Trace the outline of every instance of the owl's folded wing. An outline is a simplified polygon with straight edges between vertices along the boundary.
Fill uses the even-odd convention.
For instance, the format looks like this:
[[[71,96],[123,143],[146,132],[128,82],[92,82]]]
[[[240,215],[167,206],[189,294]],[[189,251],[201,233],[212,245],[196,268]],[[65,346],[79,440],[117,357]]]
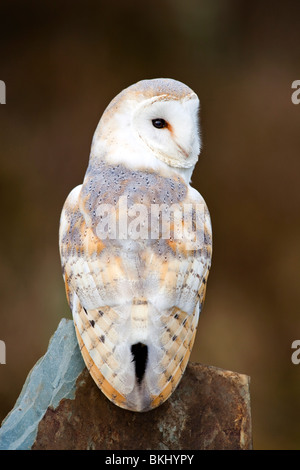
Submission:
[[[108,398],[122,407],[139,411],[154,408],[167,399],[176,387],[185,369],[194,342],[199,314],[203,304],[211,257],[211,229],[209,216],[205,203],[200,216],[196,242],[190,238],[190,229],[184,238],[179,240],[175,238],[128,244],[127,240],[102,240],[97,236],[91,215],[86,208],[81,190],[83,186],[78,186],[70,194],[63,208],[60,225],[60,251],[67,296],[73,315],[78,341],[86,364],[96,383]],[[145,365],[133,353],[133,346],[146,344]]]

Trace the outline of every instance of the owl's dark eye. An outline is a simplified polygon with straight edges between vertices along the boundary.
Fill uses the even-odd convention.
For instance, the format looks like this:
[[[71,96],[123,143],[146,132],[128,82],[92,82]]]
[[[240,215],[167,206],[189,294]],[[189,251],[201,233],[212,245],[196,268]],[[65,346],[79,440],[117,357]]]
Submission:
[[[168,126],[168,124],[165,120],[161,118],[156,118],[158,119],[154,119],[153,118],[152,123],[154,127],[159,129],[164,128]]]

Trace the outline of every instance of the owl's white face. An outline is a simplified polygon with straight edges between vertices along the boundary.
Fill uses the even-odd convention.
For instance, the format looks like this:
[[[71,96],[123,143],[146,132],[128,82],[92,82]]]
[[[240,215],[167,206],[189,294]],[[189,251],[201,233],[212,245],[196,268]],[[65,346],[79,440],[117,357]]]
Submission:
[[[195,165],[200,149],[200,140],[198,130],[198,115],[199,101],[196,95],[193,94],[181,100],[176,100],[172,97],[160,96],[147,100],[140,105],[134,113],[132,126],[142,140],[151,150],[155,156],[172,167],[181,168],[189,168]]]
[[[148,168],[164,170],[169,169],[181,173],[187,181],[189,181],[200,151],[201,144],[199,130],[198,114],[199,110],[199,100],[196,94],[189,88],[176,81],[165,79],[143,81],[125,90],[112,101],[103,115],[96,130],[93,141],[91,156],[100,157],[105,156],[105,159],[111,163],[123,163],[132,168]],[[148,87],[146,93],[144,89],[146,82]],[[169,91],[170,82],[173,88]],[[182,91],[181,86],[185,87]]]

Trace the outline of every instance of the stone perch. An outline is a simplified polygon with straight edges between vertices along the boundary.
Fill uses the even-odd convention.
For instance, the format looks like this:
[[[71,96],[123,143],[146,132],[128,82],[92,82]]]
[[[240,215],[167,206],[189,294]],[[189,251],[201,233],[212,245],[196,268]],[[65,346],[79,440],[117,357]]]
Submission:
[[[29,374],[14,408],[3,421],[0,430],[0,449],[6,450],[37,449],[58,449],[143,450],[252,449],[252,441],[249,383],[249,376],[195,363],[190,363],[177,389],[165,403],[156,409],[143,413],[132,412],[119,408],[108,400],[97,387],[86,369],[78,347],[72,320],[62,319],[54,335],[51,339],[47,352],[37,363]]]

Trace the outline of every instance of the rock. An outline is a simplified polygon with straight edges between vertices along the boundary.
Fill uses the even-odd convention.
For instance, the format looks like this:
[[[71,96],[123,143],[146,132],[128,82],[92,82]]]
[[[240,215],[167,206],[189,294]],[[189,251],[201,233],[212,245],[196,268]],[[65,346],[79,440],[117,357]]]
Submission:
[[[76,387],[76,380],[85,367],[80,351],[77,344],[73,322],[69,320],[62,319],[54,335],[50,340],[47,352],[36,364],[29,374],[22,389],[21,393],[13,409],[3,421],[0,430],[0,450],[19,450],[30,449],[34,441],[37,434],[39,423],[49,406],[56,409],[59,404],[61,399],[74,398]]]
[[[249,377],[245,375],[195,363],[190,363],[178,387],[171,397],[160,407],[145,413],[136,413],[118,408],[105,397],[93,381],[83,363],[76,339],[72,321],[62,320],[50,344],[47,352],[30,373],[15,407],[4,421],[0,433],[0,449],[49,449],[152,450],[241,449],[252,449]]]

